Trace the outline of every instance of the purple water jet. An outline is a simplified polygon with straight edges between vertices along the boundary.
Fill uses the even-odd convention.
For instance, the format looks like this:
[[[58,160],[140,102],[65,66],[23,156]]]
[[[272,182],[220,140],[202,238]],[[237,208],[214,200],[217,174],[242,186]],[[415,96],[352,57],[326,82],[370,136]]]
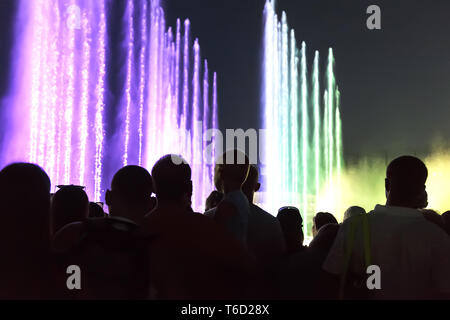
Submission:
[[[58,184],[73,184],[84,185],[92,201],[100,201],[112,175],[122,165],[132,164],[141,165],[149,169],[163,154],[174,153],[182,155],[192,166],[194,187],[193,208],[201,211],[206,196],[213,188],[213,169],[204,155],[209,142],[205,138],[205,131],[217,127],[217,75],[209,73],[207,62],[202,60],[198,39],[190,40],[190,22],[178,20],[174,34],[166,25],[164,13],[159,0],[144,1],[130,0],[126,2],[121,28],[126,38],[122,40],[124,79],[112,74],[112,59],[110,44],[113,36],[110,26],[116,23],[110,16],[111,1],[71,0],[22,0],[18,8],[16,29],[17,33],[13,66],[12,101],[5,109],[11,121],[8,125],[6,151],[0,161],[2,165],[15,161],[27,161],[38,164],[46,170],[52,181],[52,191]],[[111,77],[122,83],[120,92],[115,92],[113,101],[109,81]],[[107,124],[116,118],[118,125]]]

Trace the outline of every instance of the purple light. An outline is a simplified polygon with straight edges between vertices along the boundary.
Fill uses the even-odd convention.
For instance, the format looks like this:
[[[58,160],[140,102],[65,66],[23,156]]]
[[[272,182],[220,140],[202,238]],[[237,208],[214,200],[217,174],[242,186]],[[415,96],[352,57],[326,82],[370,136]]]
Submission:
[[[156,107],[158,103],[157,98],[158,79],[157,75],[158,57],[159,22],[157,13],[158,3],[156,2],[151,2],[152,6],[151,5],[150,19],[151,23],[150,26],[150,35],[149,42],[150,40],[149,65],[149,85],[148,100],[149,102],[147,115],[148,119],[147,126],[147,138],[146,159],[145,161],[146,167],[151,167],[157,159],[156,151],[156,131],[157,123],[155,115]]]
[[[206,133],[208,129],[208,124],[211,123],[209,119],[210,108],[209,103],[209,76],[208,63],[206,59],[204,62],[203,86],[203,142],[202,146],[203,154],[203,163],[207,165],[208,161],[206,151],[207,146]],[[203,174],[202,181],[205,182],[211,177],[208,174],[208,170],[203,170],[202,172]],[[202,194],[201,199],[206,199],[207,196],[206,192],[206,188],[202,188],[203,193]]]
[[[164,13],[159,0],[128,0],[126,13],[121,25],[125,36],[123,48],[125,79],[118,78],[124,89],[120,97],[109,98],[108,82],[110,65],[118,62],[108,60],[107,1],[75,0],[35,0],[21,2],[20,10],[28,17],[19,19],[18,24],[27,26],[18,41],[17,70],[23,70],[15,85],[14,100],[11,109],[14,123],[11,127],[10,146],[25,145],[16,149],[23,154],[6,155],[0,161],[5,164],[12,161],[29,161],[41,165],[51,177],[53,191],[56,184],[78,184],[86,186],[86,190],[92,201],[101,201],[103,196],[103,178],[112,176],[118,168],[117,164],[139,164],[151,169],[157,159],[168,153],[179,153],[192,165],[194,189],[193,206],[196,211],[201,209],[205,197],[212,189],[212,168],[206,165],[205,153],[206,143],[204,137],[205,131],[212,127],[217,128],[217,86],[215,73],[213,86],[209,85],[209,73],[207,61],[201,61],[199,40],[190,45],[190,22],[177,20],[176,29],[166,28]],[[112,125],[106,120],[119,115],[119,125]]]
[[[48,124],[45,120],[49,115],[49,67],[48,63],[52,55],[42,55],[41,53],[40,60],[41,69],[40,76],[40,92],[43,93],[39,101],[39,110],[38,151],[38,156],[37,161],[40,163],[45,163],[45,150],[46,142],[47,124]],[[49,34],[49,30],[50,26],[48,24],[44,24],[42,42],[42,47],[46,49],[49,45],[48,42]],[[48,3],[46,3],[42,9],[44,11],[48,10]]]
[[[200,67],[200,50],[198,42],[198,39],[195,39],[194,44],[194,70],[192,82],[193,90],[193,98],[192,107],[193,111],[192,122],[191,126],[193,134],[192,153],[193,156],[191,165],[193,168],[193,180],[196,181],[202,182],[202,179],[200,177],[201,172],[200,171],[202,168],[198,165],[202,163],[200,159],[201,153],[200,147],[202,144],[203,137],[199,135],[199,133],[197,122],[202,119],[199,119],[199,105],[200,75],[199,71]],[[197,193],[198,197],[194,197],[193,202],[194,207],[200,206],[201,194]],[[198,185],[194,187],[194,192],[196,187],[201,190],[202,186]],[[202,129],[202,126],[199,127]]]
[[[105,41],[106,37],[106,25],[105,6],[103,1],[100,1],[100,18],[97,39],[98,73],[98,77],[95,91],[96,95],[95,124],[94,122],[95,130],[95,156],[94,179],[94,201],[99,202],[102,194],[101,186],[102,178],[102,169],[104,133],[103,123],[104,101],[104,94],[105,90],[104,85],[106,70],[105,61],[106,47]]]
[[[63,37],[65,41],[64,46],[64,51],[66,59],[66,74],[67,78],[66,81],[67,85],[64,100],[65,109],[64,114],[64,120],[65,124],[64,129],[65,133],[64,140],[64,176],[62,184],[71,184],[71,171],[72,149],[72,134],[73,124],[72,126],[73,119],[75,87],[75,28],[66,26],[67,30],[67,37]]]
[[[82,77],[81,104],[81,112],[80,116],[81,122],[79,128],[79,134],[80,138],[79,147],[80,151],[79,162],[79,185],[84,185],[84,181],[86,168],[85,166],[86,162],[86,150],[88,134],[88,119],[89,97],[89,74],[90,52],[91,32],[88,18],[86,12],[82,17],[83,42],[83,48]]]
[[[147,2],[142,0],[142,4],[141,35],[141,41],[140,64],[140,79],[139,90],[140,94],[139,115],[139,149],[138,162],[140,167],[142,164],[142,159],[143,139],[144,135],[143,128],[143,123],[145,99],[145,82],[146,76],[145,72],[146,68],[146,54],[147,32]]]
[[[180,87],[179,89],[180,77],[180,58],[181,52],[180,48],[181,44],[181,23],[180,19],[177,19],[176,40],[176,45],[175,76],[175,104],[178,108],[179,102],[179,93]]]
[[[217,129],[219,128],[218,117],[218,105],[217,86],[217,74],[218,73],[214,72],[213,79],[213,99],[212,128]],[[214,147],[212,155],[213,161],[215,161],[217,156]],[[212,176],[211,179],[213,179]]]
[[[127,68],[126,91],[126,108],[125,131],[125,143],[123,159],[123,165],[126,166],[128,165],[128,154],[129,150],[130,130],[130,118],[132,99],[131,95],[132,77],[133,54],[134,46],[134,32],[133,19],[134,15],[133,13],[134,9],[133,0],[128,0],[128,10],[127,8],[128,16],[128,26],[129,30],[128,39],[128,45]]]
[[[32,46],[35,50],[35,53],[30,57],[32,70],[31,79],[31,83],[30,124],[30,145],[29,162],[37,162],[38,136],[38,130],[39,126],[38,122],[39,118],[40,84],[41,63],[42,39],[44,20],[42,11],[44,7],[45,0],[38,0],[33,3],[32,11],[34,9],[33,23],[34,27],[31,32],[33,32],[32,39],[34,39]]]
[[[183,81],[184,85],[183,90],[183,111],[182,115],[183,115],[185,120],[187,115],[189,106],[189,71],[189,60],[190,58],[189,53],[190,51],[189,46],[190,48],[189,41],[189,30],[190,24],[189,20],[185,20],[185,24],[184,47],[184,70],[183,74],[184,78]]]

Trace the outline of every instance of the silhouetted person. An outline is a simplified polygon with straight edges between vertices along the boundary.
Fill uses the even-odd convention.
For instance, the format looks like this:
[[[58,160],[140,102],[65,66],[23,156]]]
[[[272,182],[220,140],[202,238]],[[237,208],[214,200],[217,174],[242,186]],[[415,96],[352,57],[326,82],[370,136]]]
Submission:
[[[326,212],[319,212],[314,216],[313,220],[312,231],[313,237],[315,237],[320,229],[322,227],[327,224],[334,223],[334,224],[338,224],[338,222],[334,216],[330,213]]]
[[[90,218],[84,221],[68,224],[56,233],[55,238],[54,253],[59,269],[56,275],[59,279],[59,299],[100,300],[125,300],[146,299],[148,295],[149,282],[148,261],[144,245],[136,235],[138,226],[130,221],[114,218]],[[66,272],[66,268],[70,265],[79,266],[81,271],[81,290],[68,290],[66,286],[66,280],[69,276]]]
[[[448,234],[450,235],[450,211],[447,211],[442,214],[442,218],[444,222],[444,225]]]
[[[322,272],[321,267],[333,244],[336,236],[339,229],[339,225],[335,223],[330,223],[321,227],[316,235],[306,250],[295,253],[288,257],[287,261],[282,265],[279,271],[280,293],[280,298],[292,300],[319,299],[325,299],[329,298],[328,293],[322,291],[318,281],[321,281]]]
[[[286,245],[279,221],[273,216],[258,206],[253,203],[254,199],[254,195],[260,188],[258,169],[255,165],[250,165],[249,173],[242,189],[250,204],[250,210],[248,222],[248,249],[254,255],[258,261],[261,272],[265,275],[258,282],[260,286],[259,289],[260,292],[265,292],[267,298],[277,298],[273,294],[275,284],[273,275],[280,260],[286,254]]]
[[[92,218],[103,218],[105,217],[105,213],[103,209],[99,204],[94,202],[90,202],[89,205],[89,217]]]
[[[0,240],[0,250],[2,258],[0,266],[0,299],[44,299],[51,298],[51,272],[49,262],[49,241],[50,237],[49,222],[50,196],[50,180],[46,173],[38,166],[25,163],[14,163],[0,170]]]
[[[345,220],[353,216],[360,214],[365,214],[366,212],[364,208],[357,206],[351,206],[345,211],[344,216],[344,220]]]
[[[89,212],[89,202],[88,197],[82,187],[74,186],[63,186],[55,193],[52,199],[51,204],[52,234],[54,234],[64,226],[73,222],[83,221],[88,218]]]
[[[60,273],[64,272],[64,266],[72,264],[80,266],[82,273],[82,286],[83,290],[63,291],[64,297],[68,299],[121,299],[147,299],[150,279],[146,245],[137,235],[138,228],[146,213],[153,208],[155,200],[150,197],[153,191],[153,181],[148,171],[143,168],[135,166],[128,166],[119,170],[113,178],[111,185],[111,190],[107,190],[106,201],[110,210],[110,217],[88,219],[81,223],[74,223],[67,225],[56,234],[54,240],[54,251],[59,259]]]
[[[364,255],[370,250],[371,261],[366,262],[379,266],[381,273],[381,290],[371,290],[369,294],[371,299],[421,299],[448,298],[450,293],[450,276],[448,272],[450,268],[450,240],[447,234],[433,223],[426,220],[420,210],[426,205],[427,199],[425,184],[428,173],[426,166],[421,160],[411,156],[402,156],[392,161],[389,165],[386,172],[385,187],[387,200],[385,206],[377,205],[374,210],[365,215],[369,231],[365,231],[362,215],[356,216],[348,219],[342,223],[332,248],[323,266],[324,270],[332,274],[341,275],[345,272],[345,260],[346,254],[345,243],[349,243],[350,231],[356,222],[360,225],[355,228],[353,247],[347,273],[363,280],[367,277]],[[370,245],[365,250],[364,239],[369,239]],[[350,292],[348,282],[344,292]]]
[[[82,222],[77,222],[66,225],[55,234],[54,254],[58,269],[55,275],[60,285],[58,299],[100,300],[109,299],[115,300],[146,299],[149,285],[148,261],[145,248],[136,234],[138,226],[130,222],[114,218],[90,218]],[[81,290],[68,290],[66,286],[66,280],[69,276],[66,272],[66,268],[71,265],[79,266],[81,273]]]
[[[249,249],[256,257],[259,261],[267,265],[272,263],[281,257],[286,253],[286,246],[282,230],[279,222],[276,218],[253,203],[254,195],[260,188],[258,169],[255,165],[250,165],[250,168],[248,176],[242,188],[242,189],[250,204],[250,212],[248,226],[248,241]]]
[[[191,208],[192,186],[190,166],[181,157],[174,155],[168,155],[157,161],[152,170],[158,204],[156,209],[147,215],[141,229],[143,241],[147,241],[150,258],[150,273],[152,277],[151,295],[153,299],[231,299],[247,297],[251,273],[252,261],[239,242],[208,217],[198,213],[194,213]]]
[[[207,211],[216,208],[217,206],[223,198],[224,195],[220,192],[215,190],[211,192],[211,193],[207,198],[205,204],[205,211]]]
[[[248,175],[249,169],[249,160],[245,153],[238,150],[231,150],[226,152],[217,159],[215,167],[214,178],[216,189],[224,194],[224,198],[219,204],[216,209],[213,209],[206,213],[207,216],[211,216],[238,240],[245,246],[247,246],[248,228],[248,222],[250,211],[250,207],[248,199],[242,191],[242,187]]]
[[[281,207],[278,212],[277,218],[280,223],[283,233],[285,240],[287,252],[288,255],[307,249],[303,244],[304,239],[303,228],[303,220],[300,213],[298,209],[294,207]]]
[[[126,219],[139,225],[142,221],[145,215],[151,211],[155,206],[155,199],[151,197],[153,191],[153,184],[152,177],[146,169],[138,166],[131,165],[121,168],[114,176],[111,185],[111,189],[106,191],[105,201],[109,208],[109,213],[110,217],[118,217],[122,219]]]
[[[322,258],[325,259],[335,240],[337,233],[339,229],[339,224],[335,223],[329,223],[322,226],[318,231],[316,235],[310,243],[308,247],[311,251],[319,251],[327,254]]]
[[[424,209],[427,205],[427,194],[425,184],[428,175],[428,171],[424,163],[420,160],[411,156],[402,156],[392,161],[387,168],[385,183],[386,199],[387,197],[386,205],[390,206],[403,207],[417,209]]]

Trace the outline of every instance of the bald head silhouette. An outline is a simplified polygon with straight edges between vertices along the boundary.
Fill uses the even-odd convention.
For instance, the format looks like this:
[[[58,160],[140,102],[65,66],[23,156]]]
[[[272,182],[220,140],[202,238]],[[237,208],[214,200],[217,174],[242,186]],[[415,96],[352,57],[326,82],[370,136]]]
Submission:
[[[192,192],[191,169],[188,163],[181,157],[177,155],[171,154],[165,156],[158,160],[152,169],[152,174],[155,185],[158,202],[178,202],[182,201],[187,203],[191,202]]]
[[[55,233],[64,226],[70,223],[75,222],[83,221],[89,217],[89,199],[82,187],[72,186],[64,186],[54,194],[52,201],[51,208],[52,232]]]
[[[111,185],[111,190],[107,190],[105,199],[108,206],[110,215],[115,216],[119,216],[128,218],[138,223],[155,205],[154,199],[150,197],[154,191],[152,177],[146,169],[138,166],[131,165],[121,168],[114,176]]]
[[[402,156],[393,160],[388,166],[386,172],[385,187],[388,205],[415,208],[425,208],[427,205],[427,196],[425,183],[428,175],[428,171],[424,163],[418,158],[411,156]]]

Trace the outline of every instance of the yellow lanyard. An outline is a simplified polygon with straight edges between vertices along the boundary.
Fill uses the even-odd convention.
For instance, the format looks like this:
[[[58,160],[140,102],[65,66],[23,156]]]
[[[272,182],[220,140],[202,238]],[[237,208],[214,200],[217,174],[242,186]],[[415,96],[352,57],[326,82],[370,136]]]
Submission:
[[[350,223],[350,229],[344,244],[345,248],[345,257],[344,264],[345,262],[343,273],[341,274],[339,295],[339,299],[343,300],[347,275],[349,270],[350,264],[353,248],[356,230],[357,226],[362,224],[363,238],[363,245],[365,266],[366,268],[371,265],[371,256],[370,235],[368,218],[367,213],[353,217]]]

